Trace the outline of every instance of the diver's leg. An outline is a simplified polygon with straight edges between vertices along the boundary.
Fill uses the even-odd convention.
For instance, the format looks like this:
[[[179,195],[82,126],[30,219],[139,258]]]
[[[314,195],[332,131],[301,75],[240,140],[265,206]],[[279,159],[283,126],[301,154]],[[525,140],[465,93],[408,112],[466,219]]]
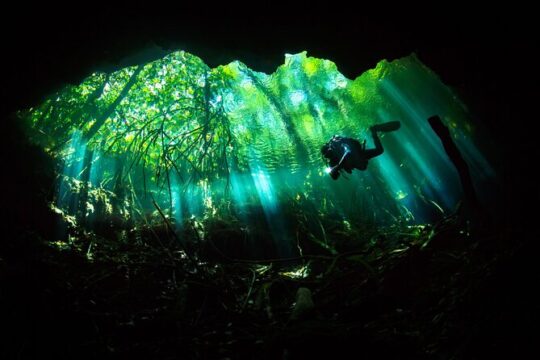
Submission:
[[[376,131],[384,132],[388,132],[395,131],[399,129],[401,125],[399,121],[392,121],[388,122],[374,125],[370,128]]]
[[[370,127],[375,147],[374,149],[369,149],[365,150],[365,155],[367,159],[369,159],[381,155],[384,151],[382,144],[378,135],[378,132],[387,132],[394,131],[399,129],[401,125],[399,121],[391,121],[386,123],[378,124],[374,125]]]
[[[372,134],[373,141],[375,146],[375,148],[371,149],[366,149],[364,153],[367,159],[368,159],[381,155],[384,151],[382,144],[378,135],[376,126],[372,126],[370,129]]]

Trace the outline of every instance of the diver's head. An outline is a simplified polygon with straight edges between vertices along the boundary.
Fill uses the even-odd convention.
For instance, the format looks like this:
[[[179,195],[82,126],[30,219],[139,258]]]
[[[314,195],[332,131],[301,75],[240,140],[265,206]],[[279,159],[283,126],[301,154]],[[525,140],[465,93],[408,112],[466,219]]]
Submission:
[[[334,170],[329,173],[331,177],[333,180],[337,180],[338,179],[340,175],[340,171],[338,170]]]

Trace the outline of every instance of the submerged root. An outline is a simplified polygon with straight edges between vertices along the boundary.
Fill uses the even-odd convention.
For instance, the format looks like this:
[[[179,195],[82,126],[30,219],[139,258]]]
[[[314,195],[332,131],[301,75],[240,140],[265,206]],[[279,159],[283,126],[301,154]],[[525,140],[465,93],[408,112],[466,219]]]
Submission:
[[[361,338],[362,353],[374,355],[382,350],[386,356],[403,355],[421,357],[436,353],[452,353],[461,340],[460,333],[469,325],[456,317],[467,302],[467,294],[480,283],[500,260],[496,250],[487,253],[479,239],[471,238],[457,219],[449,218],[435,226],[372,228],[368,231],[322,221],[328,241],[337,243],[338,238],[355,238],[363,245],[344,252],[306,253],[284,258],[250,258],[239,252],[250,233],[232,218],[208,221],[202,224],[203,238],[196,228],[185,228],[181,234],[192,239],[173,237],[173,224],[165,222],[145,225],[107,237],[79,230],[63,248],[52,242],[42,249],[40,258],[27,258],[37,282],[25,285],[46,296],[43,304],[56,318],[57,336],[66,336],[70,317],[78,319],[69,331],[73,352],[82,352],[90,348],[99,356],[134,356],[144,353],[155,358],[166,358],[180,353],[193,357],[212,357],[256,354],[266,350],[270,358],[287,353],[297,359],[321,345],[302,345],[316,338],[327,344],[336,342],[353,349]],[[12,287],[21,276],[13,259],[5,258],[1,264],[13,278]],[[34,320],[43,331],[51,326],[43,314],[36,314]],[[178,246],[177,241],[191,243],[190,247]],[[15,307],[16,315],[24,309]],[[389,346],[397,341],[401,346]]]

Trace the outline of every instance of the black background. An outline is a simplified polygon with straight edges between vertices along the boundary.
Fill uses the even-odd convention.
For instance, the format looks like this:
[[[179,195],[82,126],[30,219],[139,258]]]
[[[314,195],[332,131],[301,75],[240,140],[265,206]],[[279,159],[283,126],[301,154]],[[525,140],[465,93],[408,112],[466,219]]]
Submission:
[[[48,4],[39,8],[31,4],[19,3],[14,9],[3,11],[1,25],[3,70],[0,83],[4,134],[2,161],[5,198],[2,205],[9,214],[11,205],[20,201],[20,194],[33,190],[22,188],[20,180],[33,174],[32,169],[41,165],[26,152],[19,152],[19,144],[25,140],[15,129],[17,123],[10,115],[16,110],[38,104],[48,95],[69,83],[77,84],[95,70],[110,71],[157,58],[172,50],[184,49],[200,57],[211,67],[239,59],[255,70],[271,73],[284,61],[284,54],[307,50],[309,55],[332,60],[347,77],[353,78],[383,59],[391,60],[414,53],[459,94],[468,106],[475,122],[486,130],[486,141],[500,149],[496,164],[504,190],[499,193],[503,223],[499,227],[508,234],[508,243],[514,243],[518,235],[525,246],[493,276],[493,292],[486,292],[480,303],[492,301],[494,308],[507,308],[511,317],[500,327],[517,326],[519,334],[528,334],[529,315],[538,320],[538,298],[532,295],[538,282],[536,253],[538,233],[535,227],[539,194],[536,175],[538,144],[537,133],[539,90],[536,26],[535,11],[523,8],[485,8],[474,10],[449,4],[438,4],[436,9],[411,9],[407,4],[397,9],[386,3],[345,5],[330,1],[323,5],[307,4],[293,10],[290,4],[275,5],[270,2],[258,2],[247,6],[229,2],[219,9],[205,3],[198,7],[179,4],[173,7],[154,3],[140,4],[132,2],[119,6],[87,2],[55,7]],[[34,199],[20,204],[26,208]]]

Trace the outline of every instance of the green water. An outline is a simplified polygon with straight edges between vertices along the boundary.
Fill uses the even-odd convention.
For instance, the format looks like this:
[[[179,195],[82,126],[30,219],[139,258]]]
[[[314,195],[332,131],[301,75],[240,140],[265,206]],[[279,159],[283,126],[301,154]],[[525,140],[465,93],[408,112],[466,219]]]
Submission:
[[[331,61],[308,57],[306,53],[285,56],[285,62],[271,75],[255,72],[239,61],[212,69],[196,56],[180,51],[153,62],[107,74],[94,73],[77,86],[68,86],[47,98],[40,106],[22,111],[18,114],[28,125],[28,136],[61,162],[63,169],[58,178],[56,205],[88,225],[98,216],[118,216],[136,221],[155,211],[153,198],[180,230],[187,220],[232,217],[248,228],[265,228],[286,254],[290,253],[299,215],[310,217],[311,227],[324,228],[320,219],[331,218],[346,224],[423,223],[433,221],[454,209],[462,196],[458,176],[426,119],[437,113],[451,130],[454,139],[469,165],[476,185],[495,177],[492,169],[473,141],[474,128],[465,106],[448,87],[413,55],[391,62],[383,61],[354,80],[346,79]],[[334,134],[367,140],[368,147],[373,145],[367,129],[371,125],[399,119],[400,130],[382,135],[384,153],[370,161],[367,171],[356,171],[334,182],[327,174],[319,148]]]

